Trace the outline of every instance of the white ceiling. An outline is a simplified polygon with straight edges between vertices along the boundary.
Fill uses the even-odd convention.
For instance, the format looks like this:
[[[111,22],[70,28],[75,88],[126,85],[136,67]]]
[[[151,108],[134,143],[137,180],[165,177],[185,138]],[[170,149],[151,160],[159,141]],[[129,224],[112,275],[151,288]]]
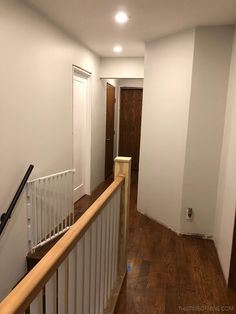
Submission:
[[[112,49],[114,45],[119,44],[123,45],[124,51],[118,56],[143,56],[145,42],[175,32],[195,26],[202,25],[214,25],[233,24],[236,20],[236,0],[131,0],[25,0],[30,4],[46,15],[53,21],[99,55],[105,57],[110,56],[116,56]],[[125,10],[130,15],[130,19],[128,23],[124,25],[119,25],[114,22],[114,15],[119,10]]]

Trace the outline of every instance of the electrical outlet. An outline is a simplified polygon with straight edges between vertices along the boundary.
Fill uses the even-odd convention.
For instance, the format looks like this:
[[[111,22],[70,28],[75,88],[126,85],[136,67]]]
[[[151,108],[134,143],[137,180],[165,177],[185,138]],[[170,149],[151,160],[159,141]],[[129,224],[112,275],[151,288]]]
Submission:
[[[193,208],[187,208],[186,211],[186,220],[192,221],[193,217]]]

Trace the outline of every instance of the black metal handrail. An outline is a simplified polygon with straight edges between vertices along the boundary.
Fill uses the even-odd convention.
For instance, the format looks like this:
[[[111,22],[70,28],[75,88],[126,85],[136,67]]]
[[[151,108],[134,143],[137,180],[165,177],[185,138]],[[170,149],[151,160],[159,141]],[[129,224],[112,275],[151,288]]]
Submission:
[[[7,211],[1,215],[0,221],[1,219],[0,228],[0,236],[3,231],[8,221],[11,217],[11,215],[18,200],[24,188],[31,173],[34,167],[33,165],[30,165],[27,170],[16,192],[13,198]]]

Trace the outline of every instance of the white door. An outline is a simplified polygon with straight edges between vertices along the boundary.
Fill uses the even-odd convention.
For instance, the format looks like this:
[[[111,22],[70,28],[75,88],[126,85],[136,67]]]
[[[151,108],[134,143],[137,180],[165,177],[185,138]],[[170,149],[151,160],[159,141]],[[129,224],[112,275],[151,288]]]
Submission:
[[[86,107],[88,94],[87,91],[88,84],[86,79],[82,77],[75,75],[73,79],[73,165],[76,171],[74,177],[74,202],[81,198],[85,193],[85,182],[86,144]]]

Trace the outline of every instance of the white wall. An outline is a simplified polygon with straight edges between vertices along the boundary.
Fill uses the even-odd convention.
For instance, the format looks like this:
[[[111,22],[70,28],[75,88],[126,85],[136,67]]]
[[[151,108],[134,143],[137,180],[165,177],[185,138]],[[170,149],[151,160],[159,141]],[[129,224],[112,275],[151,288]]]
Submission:
[[[138,88],[143,88],[143,81],[145,80],[141,79],[119,79],[118,82],[118,86],[119,88],[123,87]]]
[[[101,60],[101,64],[100,77],[103,78],[143,78],[144,76],[144,58],[140,57],[128,58],[123,57],[121,58],[116,57],[118,58],[102,58]]]
[[[0,111],[0,146],[1,154],[0,171],[1,175],[0,204],[1,212],[7,208],[23,174],[29,164],[33,163],[35,167],[32,177],[44,175],[67,169],[72,167],[72,63],[80,66],[87,70],[92,72],[92,162],[91,169],[92,189],[104,179],[104,161],[105,151],[104,147],[105,129],[105,108],[103,97],[102,84],[98,76],[99,72],[100,60],[94,54],[75,42],[38,14],[18,1],[12,0],[1,0],[0,5],[0,95],[1,102]],[[23,195],[4,234],[0,240],[0,299],[6,294],[23,274],[25,270],[25,259],[27,250],[26,233],[26,218],[25,195]]]
[[[194,30],[188,30],[147,44],[145,53],[144,90],[141,143],[140,154],[138,201],[138,209],[145,214],[167,225],[176,230],[179,230],[182,201],[182,193],[187,132],[191,84],[194,47]]]
[[[194,233],[203,234],[209,236],[213,236],[214,217],[215,211],[219,169],[221,151],[223,134],[225,109],[231,56],[232,49],[233,27],[228,26],[222,27],[200,27],[196,28],[195,37],[195,46],[191,95],[185,165],[181,223],[181,233]],[[189,206],[194,209],[194,217],[192,221],[185,220],[186,210]]]
[[[234,41],[231,65],[229,85],[226,110],[224,134],[220,168],[217,203],[214,236],[215,243],[226,280],[228,281],[231,255],[233,232],[235,214],[236,196],[236,122],[236,92],[235,88],[236,84],[236,32],[234,35]]]

